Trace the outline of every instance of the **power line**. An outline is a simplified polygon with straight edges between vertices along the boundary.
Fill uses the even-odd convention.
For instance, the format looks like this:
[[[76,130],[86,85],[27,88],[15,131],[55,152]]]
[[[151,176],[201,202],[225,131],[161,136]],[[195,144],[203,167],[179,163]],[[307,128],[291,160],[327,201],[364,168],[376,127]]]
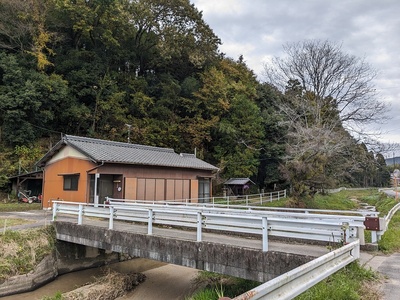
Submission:
[[[61,132],[50,129],[36,125],[31,123],[27,121],[26,121],[27,123],[34,127],[44,130],[55,133],[62,134],[64,133],[62,132]]]

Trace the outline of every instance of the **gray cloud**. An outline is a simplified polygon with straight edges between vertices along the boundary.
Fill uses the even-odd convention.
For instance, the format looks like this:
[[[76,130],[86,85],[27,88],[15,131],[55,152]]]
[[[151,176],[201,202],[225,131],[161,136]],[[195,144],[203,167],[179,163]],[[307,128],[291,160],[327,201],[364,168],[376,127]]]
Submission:
[[[318,39],[341,43],[343,52],[365,59],[378,73],[375,83],[380,99],[391,105],[390,115],[391,119],[381,130],[388,133],[383,135],[380,140],[400,143],[400,65],[400,0],[339,0],[331,1],[309,0],[298,1],[288,0],[254,0],[250,1],[238,0],[191,0],[199,10],[203,12],[204,19],[221,39],[223,44],[220,49],[229,57],[236,59],[242,54],[248,66],[262,79],[263,66],[270,58],[283,55],[282,45],[307,39]]]

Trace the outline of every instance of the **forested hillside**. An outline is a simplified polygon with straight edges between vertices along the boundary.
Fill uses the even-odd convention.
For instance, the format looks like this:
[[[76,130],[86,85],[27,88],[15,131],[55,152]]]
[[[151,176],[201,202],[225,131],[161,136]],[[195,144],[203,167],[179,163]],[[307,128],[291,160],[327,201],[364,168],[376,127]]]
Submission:
[[[243,57],[229,58],[219,51],[220,40],[203,20],[202,15],[188,0],[0,0],[0,186],[6,187],[7,176],[33,170],[34,164],[60,137],[62,133],[121,141],[143,144],[172,148],[179,152],[196,152],[197,156],[219,167],[218,178],[249,177],[262,189],[292,185],[301,194],[318,189],[343,184],[357,186],[382,185],[388,182],[388,174],[383,157],[368,151],[367,147],[352,137],[347,129],[338,93],[320,94],[304,85],[296,76],[290,77],[282,88],[273,81],[260,82],[247,66]],[[326,147],[305,148],[309,136],[319,136]],[[309,133],[299,142],[300,127]],[[304,107],[320,107],[316,115]],[[307,122],[291,122],[305,117]]]

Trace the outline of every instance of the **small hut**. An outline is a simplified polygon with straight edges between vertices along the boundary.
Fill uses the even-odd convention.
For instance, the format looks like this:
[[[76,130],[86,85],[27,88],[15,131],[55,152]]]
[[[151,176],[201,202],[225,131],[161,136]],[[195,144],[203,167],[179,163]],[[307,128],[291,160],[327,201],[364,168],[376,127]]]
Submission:
[[[224,183],[224,189],[227,197],[228,196],[239,196],[248,194],[251,185],[256,185],[253,181],[248,178],[231,178]]]

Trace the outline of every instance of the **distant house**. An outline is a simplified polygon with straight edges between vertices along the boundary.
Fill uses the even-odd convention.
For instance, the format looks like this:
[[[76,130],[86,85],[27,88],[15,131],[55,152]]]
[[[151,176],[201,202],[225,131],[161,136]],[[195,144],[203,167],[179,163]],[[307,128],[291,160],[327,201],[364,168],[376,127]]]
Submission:
[[[224,185],[225,190],[227,196],[232,195],[236,196],[241,195],[245,195],[249,190],[251,186],[256,184],[253,181],[248,178],[231,178],[225,182]]]
[[[204,161],[197,158],[192,154],[178,154],[172,149],[103,140],[69,135],[65,135],[37,164],[43,171],[43,208],[51,207],[51,200],[61,199],[68,201],[100,204],[104,203],[106,197],[137,200],[169,200],[196,199],[200,202],[211,196],[211,180],[218,168]]]

